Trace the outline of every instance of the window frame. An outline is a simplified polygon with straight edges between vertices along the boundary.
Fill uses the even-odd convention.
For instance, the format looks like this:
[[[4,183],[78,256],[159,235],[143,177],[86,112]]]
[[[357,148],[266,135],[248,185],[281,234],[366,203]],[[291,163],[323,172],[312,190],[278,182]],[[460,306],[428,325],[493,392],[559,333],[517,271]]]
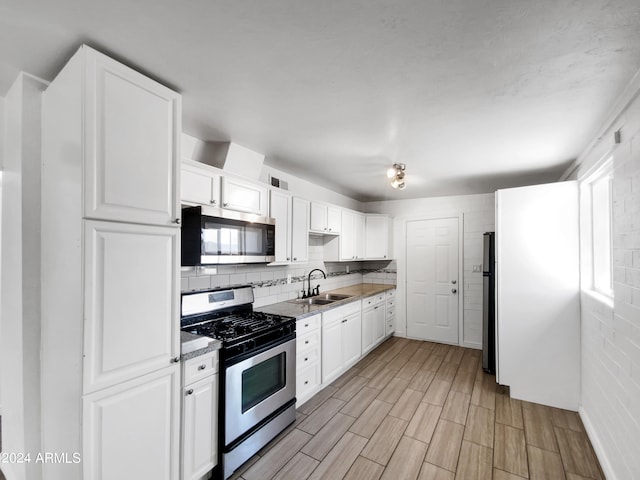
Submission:
[[[587,243],[586,248],[588,256],[589,271],[586,279],[588,283],[588,290],[598,295],[613,299],[614,294],[613,287],[613,197],[612,193],[613,177],[613,157],[609,156],[600,167],[580,183],[586,197],[589,210],[586,216],[588,226]],[[607,195],[608,203],[606,207],[607,219],[597,219],[598,211],[602,211],[602,207],[594,204],[594,200],[600,195],[594,195],[594,187],[602,186],[602,182],[607,182]],[[602,259],[607,260],[608,278],[608,285],[602,286]],[[609,226],[605,238],[599,236],[602,232],[596,230],[595,225],[606,222]],[[603,252],[596,251],[596,247],[600,248],[604,244],[608,250],[607,255],[599,255]]]

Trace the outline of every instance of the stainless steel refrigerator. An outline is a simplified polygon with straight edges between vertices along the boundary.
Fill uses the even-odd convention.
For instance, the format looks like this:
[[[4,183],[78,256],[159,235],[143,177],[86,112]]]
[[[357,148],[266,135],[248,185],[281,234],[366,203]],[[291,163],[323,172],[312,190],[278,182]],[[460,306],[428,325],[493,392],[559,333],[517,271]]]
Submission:
[[[483,264],[483,353],[482,368],[489,373],[495,373],[495,321],[496,317],[495,312],[495,233],[493,232],[484,233]]]

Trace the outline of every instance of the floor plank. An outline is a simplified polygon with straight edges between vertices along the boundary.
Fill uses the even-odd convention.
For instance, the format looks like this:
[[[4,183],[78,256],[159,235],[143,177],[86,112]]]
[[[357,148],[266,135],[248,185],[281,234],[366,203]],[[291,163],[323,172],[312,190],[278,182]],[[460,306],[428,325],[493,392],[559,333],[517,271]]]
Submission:
[[[589,478],[597,480],[602,480],[597,460],[588,439],[584,433],[560,428],[554,428],[559,448],[565,471],[576,474]]]
[[[493,453],[491,448],[480,445],[467,441],[463,441],[461,446],[460,455],[456,472],[456,480],[486,480],[491,478],[493,469],[492,462],[492,457]]]
[[[403,436],[400,441],[387,466],[382,476],[382,480],[396,480],[400,479],[407,480],[415,480],[418,476],[424,460],[427,451],[428,445],[415,439]]]
[[[495,415],[494,411],[486,408],[470,405],[464,436],[464,439],[493,449],[494,441],[494,437]]]
[[[440,420],[437,426],[432,439],[430,443],[426,458],[427,462],[453,472],[455,472],[463,436],[464,426],[456,423],[445,420]]]
[[[465,425],[467,417],[471,395],[451,390],[448,394],[441,416],[441,418]]]
[[[383,421],[380,426],[370,439],[362,452],[362,456],[378,463],[382,465],[386,465],[391,457],[407,426],[408,422],[388,415]]]
[[[420,403],[405,432],[406,435],[426,443],[430,443],[433,434],[437,425],[443,407],[441,407],[427,403]]]
[[[298,452],[278,473],[272,480],[306,480],[316,468],[319,463],[318,461],[302,453]]]
[[[557,480],[563,480],[566,478],[563,467],[562,461],[560,455],[557,453],[538,448],[534,446],[528,446],[527,449],[528,454],[531,480],[548,480],[552,479]]]
[[[310,480],[329,479],[335,478],[336,479],[343,478],[349,470],[360,454],[367,442],[367,439],[354,434],[348,431],[327,455],[310,476]]]
[[[495,376],[487,374],[481,368],[481,351],[393,337],[379,346],[359,363],[297,410],[295,421],[233,474],[231,480],[338,479],[342,478],[363,480],[390,479],[450,480],[454,479],[533,480],[600,480],[604,478],[578,413],[511,399],[507,388],[496,385]]]
[[[385,469],[384,467],[366,458],[359,456],[351,467],[344,479],[345,480],[378,480],[382,475]]]
[[[506,425],[500,424],[495,424],[494,463],[494,467],[499,469],[525,478],[529,477],[525,436],[523,430]]]

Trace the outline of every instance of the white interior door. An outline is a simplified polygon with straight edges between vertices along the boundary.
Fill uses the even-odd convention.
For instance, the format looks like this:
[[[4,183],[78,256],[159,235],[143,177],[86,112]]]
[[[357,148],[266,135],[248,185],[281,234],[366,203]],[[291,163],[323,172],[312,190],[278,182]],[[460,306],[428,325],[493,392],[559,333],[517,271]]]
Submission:
[[[435,341],[453,344],[458,344],[458,316],[459,312],[458,301],[459,281],[458,276],[459,250],[458,217],[426,220],[408,221],[406,238],[407,248],[407,308],[407,335],[412,338]]]

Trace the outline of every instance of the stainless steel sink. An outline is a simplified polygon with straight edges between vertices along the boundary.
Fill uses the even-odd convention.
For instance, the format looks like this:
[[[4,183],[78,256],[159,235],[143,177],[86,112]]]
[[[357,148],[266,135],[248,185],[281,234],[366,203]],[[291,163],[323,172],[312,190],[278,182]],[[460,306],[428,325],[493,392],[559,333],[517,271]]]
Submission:
[[[316,298],[320,298],[333,301],[337,301],[349,298],[352,296],[350,295],[334,294],[328,293],[326,294],[322,294],[318,297],[314,297]]]
[[[327,293],[316,296],[311,297],[302,299],[289,300],[288,302],[297,304],[316,305],[326,305],[337,301],[346,299],[351,297],[350,295],[346,295],[334,294]]]
[[[324,298],[318,297],[310,297],[312,298],[296,299],[287,301],[290,303],[300,304],[317,305],[324,305],[332,303],[337,300],[322,299]]]

